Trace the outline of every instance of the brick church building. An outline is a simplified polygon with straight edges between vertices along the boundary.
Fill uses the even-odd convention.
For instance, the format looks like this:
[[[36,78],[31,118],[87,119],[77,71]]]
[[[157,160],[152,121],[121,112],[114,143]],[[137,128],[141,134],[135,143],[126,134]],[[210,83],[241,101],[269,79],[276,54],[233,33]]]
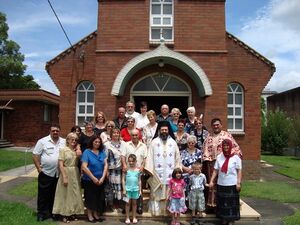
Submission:
[[[210,120],[215,117],[221,118],[223,122],[223,127],[232,133],[242,149],[244,157],[244,167],[248,178],[254,177],[259,171],[261,125],[260,118],[260,96],[263,89],[271,77],[275,70],[274,64],[243,42],[225,30],[225,0],[98,0],[98,26],[96,31],[86,36],[72,47],[66,50],[47,63],[46,68],[50,76],[60,91],[60,106],[59,118],[63,133],[66,134],[75,123],[81,125],[84,120],[93,118],[95,112],[104,111],[109,119],[113,119],[119,106],[124,106],[128,100],[134,100],[138,106],[140,101],[148,101],[148,109],[153,109],[158,113],[161,105],[165,103],[171,107],[178,107],[183,113],[188,106],[195,106],[197,114],[203,113],[205,126],[210,127]]]

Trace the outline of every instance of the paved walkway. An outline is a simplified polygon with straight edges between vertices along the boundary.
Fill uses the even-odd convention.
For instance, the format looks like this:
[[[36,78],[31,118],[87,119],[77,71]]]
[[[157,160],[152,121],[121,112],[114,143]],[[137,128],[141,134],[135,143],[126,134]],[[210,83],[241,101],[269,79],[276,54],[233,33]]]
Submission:
[[[283,217],[293,214],[295,210],[300,209],[300,204],[285,204],[268,200],[249,198],[243,198],[243,202],[241,207],[241,211],[242,216],[241,220],[236,222],[236,225],[283,225],[282,220]],[[36,198],[33,198],[21,196],[13,196],[8,194],[9,189],[29,181],[38,176],[33,164],[18,168],[0,173],[0,200],[4,200],[24,203],[29,207],[35,210],[36,208]],[[273,181],[283,181],[292,185],[297,185],[300,189],[300,181],[295,180],[281,175],[274,172],[274,167],[266,164],[262,162],[262,180]],[[139,222],[138,225],[163,225],[170,224],[170,220],[166,220],[165,218],[154,218],[145,214],[144,215]],[[100,223],[104,225],[115,225],[124,224],[124,219],[121,217],[110,216],[108,215],[105,222]],[[210,225],[214,225],[219,224],[219,220],[213,215],[209,215],[203,219],[203,224]],[[87,223],[84,219],[77,221],[72,221],[70,225],[82,225]],[[183,216],[181,219],[181,224],[185,225],[189,224],[190,219]],[[26,148],[20,149],[19,150],[24,152]],[[250,216],[246,217],[248,213]]]

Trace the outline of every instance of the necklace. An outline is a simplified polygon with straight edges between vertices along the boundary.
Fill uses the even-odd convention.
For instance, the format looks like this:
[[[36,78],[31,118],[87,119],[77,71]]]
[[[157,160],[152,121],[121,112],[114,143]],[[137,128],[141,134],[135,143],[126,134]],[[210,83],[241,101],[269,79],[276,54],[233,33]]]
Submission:
[[[114,147],[119,149],[121,144],[120,142],[111,142],[111,143]]]

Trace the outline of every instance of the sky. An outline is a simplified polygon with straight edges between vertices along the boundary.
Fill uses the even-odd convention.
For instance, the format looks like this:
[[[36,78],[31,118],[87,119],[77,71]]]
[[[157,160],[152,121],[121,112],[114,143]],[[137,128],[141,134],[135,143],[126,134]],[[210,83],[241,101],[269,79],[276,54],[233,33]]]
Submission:
[[[226,30],[234,35],[251,47],[274,63],[276,67],[276,71],[264,90],[281,92],[300,86],[300,22],[300,0],[226,0]],[[49,5],[48,0],[0,0],[0,11],[6,13],[9,30],[9,39],[18,43],[21,47],[20,52],[26,56],[24,62],[27,66],[26,74],[32,75],[41,88],[56,94],[60,94],[55,85],[45,70],[45,64],[70,46],[53,13]],[[98,0],[49,0],[61,21],[72,44],[77,42],[84,37],[97,29],[97,24]]]

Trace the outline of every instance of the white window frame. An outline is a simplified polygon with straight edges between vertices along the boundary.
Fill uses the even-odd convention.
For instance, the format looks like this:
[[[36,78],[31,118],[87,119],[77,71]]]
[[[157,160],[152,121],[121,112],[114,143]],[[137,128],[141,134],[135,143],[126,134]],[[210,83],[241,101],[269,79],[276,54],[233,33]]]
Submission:
[[[227,120],[232,119],[233,121],[233,127],[231,128],[228,127],[228,131],[233,132],[244,132],[244,90],[242,86],[238,83],[232,82],[234,83],[229,83],[227,87],[227,95],[228,97],[230,93],[233,97],[232,104],[227,103],[227,109],[232,108],[233,110],[233,115],[229,115],[227,110],[227,113]],[[237,119],[242,120],[242,128],[236,128],[236,121]],[[241,104],[236,103],[236,98],[235,98],[237,94],[240,95],[241,95]],[[236,109],[239,109],[241,113],[238,116],[236,113]],[[237,90],[240,89],[241,91]],[[234,85],[235,87],[235,88],[233,87]]]
[[[95,105],[95,87],[92,82],[88,81],[83,81],[77,86],[76,99],[76,125],[83,126],[83,124],[78,124],[78,117],[84,117],[84,122],[89,117],[93,118],[94,117]],[[94,95],[93,97],[94,101],[92,102],[88,102],[87,99],[87,93],[93,93]],[[79,102],[79,95],[80,91],[81,93],[85,93],[85,101],[83,102]],[[85,107],[85,111],[84,113],[80,113],[79,110],[80,106],[84,106]],[[92,111],[91,113],[87,113],[87,108],[88,106],[92,106]],[[84,84],[89,84],[87,88],[86,88]],[[83,87],[83,90],[80,90],[80,87]]]
[[[171,2],[166,2],[166,0],[151,0],[150,3],[150,21],[149,40],[152,41],[160,41],[162,38],[166,41],[173,42],[174,40],[174,1],[172,0],[169,1]],[[160,38],[158,39],[152,39],[152,28],[155,28],[160,29]],[[163,33],[163,29],[171,29],[172,31],[172,38],[170,39],[163,38]],[[163,5],[172,5],[172,14],[163,14]],[[152,14],[152,5],[160,5],[160,10],[161,10],[160,14]],[[163,19],[170,19],[170,24],[164,25],[163,23]],[[158,19],[160,19],[161,23],[159,24],[154,24],[154,22],[153,22],[155,18]]]

